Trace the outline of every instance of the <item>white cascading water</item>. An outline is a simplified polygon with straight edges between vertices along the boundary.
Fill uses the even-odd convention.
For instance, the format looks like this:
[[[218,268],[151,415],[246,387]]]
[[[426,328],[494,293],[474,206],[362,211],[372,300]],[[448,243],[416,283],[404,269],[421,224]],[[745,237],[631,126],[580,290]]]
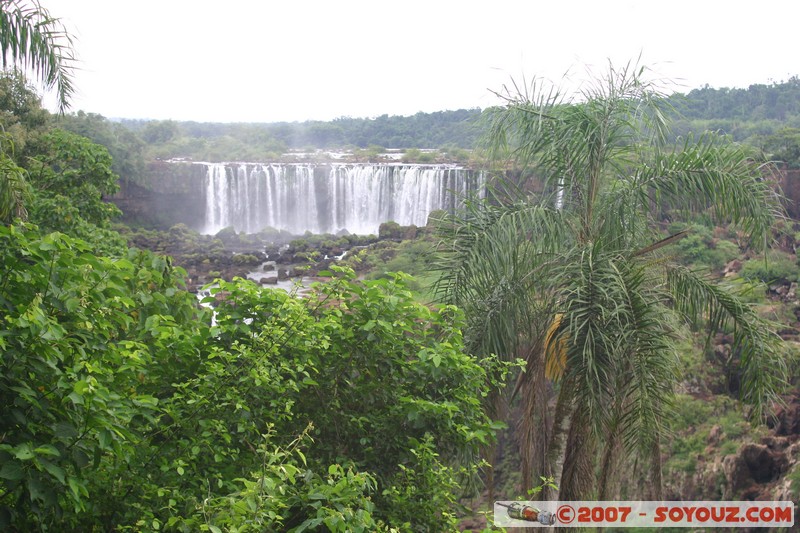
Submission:
[[[484,174],[450,165],[360,164],[220,164],[206,164],[206,205],[205,232],[212,234],[231,225],[237,232],[254,233],[268,227],[285,230],[294,234],[313,233],[336,233],[342,230],[357,234],[377,234],[380,223],[392,220],[402,225],[424,226],[431,211],[439,209],[454,210],[467,195],[483,196]]]

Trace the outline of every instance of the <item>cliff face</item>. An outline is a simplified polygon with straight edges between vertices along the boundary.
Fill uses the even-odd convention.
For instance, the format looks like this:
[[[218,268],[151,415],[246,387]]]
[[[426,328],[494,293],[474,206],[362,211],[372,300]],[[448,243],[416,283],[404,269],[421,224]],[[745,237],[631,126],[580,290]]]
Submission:
[[[697,456],[695,472],[664,479],[664,494],[666,500],[704,500],[721,501],[742,500],[765,501],[796,501],[800,475],[800,397],[796,390],[786,401],[786,405],[778,408],[774,417],[767,421],[768,432],[756,441],[741,443],[734,453],[723,453],[721,449],[727,439],[724,430],[716,424],[709,434],[704,452]],[[800,520],[800,507],[795,507],[795,528]]]
[[[789,217],[795,220],[800,220],[800,169],[781,170],[779,178],[779,184],[786,198],[785,204]]]
[[[364,235],[377,233],[381,224],[391,220],[403,225],[424,226],[431,211],[443,209],[451,211],[459,207],[466,197],[484,195],[484,172],[449,164],[361,163],[202,163],[156,162],[149,165],[144,183],[126,184],[113,200],[127,214],[127,221],[162,227],[181,222],[197,231],[214,233],[231,226],[238,232],[256,233],[265,228],[278,228],[299,236],[308,231],[315,234],[347,232]]]
[[[194,229],[201,229],[205,214],[205,192],[204,181],[205,175],[203,167],[198,165],[157,161],[148,164],[145,183],[139,184],[121,180],[119,193],[108,199],[123,211],[122,221],[128,224],[165,229],[181,222]]]
[[[121,182],[121,190],[109,200],[116,204],[124,213],[123,221],[131,224],[166,229],[178,223],[183,223],[195,230],[202,230],[205,222],[206,184],[206,170],[204,166],[190,163],[181,163],[157,161],[148,164],[144,183]],[[784,169],[779,172],[778,183],[786,197],[785,206],[788,214],[792,219],[800,220],[800,169]]]

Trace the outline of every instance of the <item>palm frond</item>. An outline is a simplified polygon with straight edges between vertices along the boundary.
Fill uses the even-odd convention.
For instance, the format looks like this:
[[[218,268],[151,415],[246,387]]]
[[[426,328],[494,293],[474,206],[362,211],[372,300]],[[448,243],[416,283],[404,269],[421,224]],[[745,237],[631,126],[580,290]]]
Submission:
[[[569,343],[566,377],[580,392],[576,397],[578,408],[597,434],[601,433],[607,417],[606,403],[613,393],[615,354],[617,350],[619,328],[614,325],[616,314],[613,289],[609,284],[614,274],[609,267],[609,258],[604,255],[602,249],[596,244],[588,247],[577,247],[573,252],[573,256],[559,276],[565,289],[562,299],[565,303],[564,313],[567,320],[567,327],[561,330],[560,335],[565,335]]]
[[[785,389],[787,381],[787,368],[785,360],[785,349],[782,341],[770,323],[758,316],[752,307],[744,303],[734,294],[702,278],[684,267],[670,267],[667,271],[667,283],[676,310],[691,324],[697,326],[704,324],[710,335],[730,327],[734,339],[732,347],[733,352],[739,354],[739,368],[741,375],[740,399],[753,407],[752,414],[755,419],[760,419],[780,398],[779,393]]]
[[[664,296],[648,273],[647,265],[605,249],[601,244],[583,249],[575,262],[578,268],[566,268],[562,276],[572,282],[563,297],[569,326],[564,332],[571,348],[567,362],[567,376],[581,392],[575,398],[599,435],[611,426],[624,427],[622,441],[629,451],[650,449],[654,439],[663,433],[666,409],[669,405],[676,376],[676,358],[672,342],[673,330],[665,315]],[[619,403],[622,410],[619,414],[608,408],[622,395],[625,399]]]
[[[496,206],[489,200],[471,203],[467,211],[447,217],[437,225],[439,237],[439,256],[432,268],[441,274],[433,288],[438,299],[458,305],[469,312],[471,341],[481,348],[481,353],[494,353],[508,358],[515,350],[517,339],[532,328],[545,327],[536,319],[547,298],[546,280],[557,250],[569,240],[569,234],[562,212],[526,202],[518,202],[508,206]]]
[[[735,223],[759,246],[764,246],[776,219],[784,215],[776,182],[769,177],[769,166],[760,164],[748,155],[745,148],[734,145],[709,132],[696,141],[691,137],[685,139],[683,145],[671,153],[658,154],[651,165],[645,166],[642,170],[640,194],[645,198],[653,197],[656,205],[697,212],[709,210],[718,221]]]
[[[29,193],[25,177],[25,170],[21,168],[10,158],[4,154],[0,154],[0,222],[5,223],[11,222],[16,217],[23,219],[27,218],[27,212],[24,206]]]
[[[59,110],[62,114],[69,106],[69,101],[74,93],[73,76],[75,61],[72,38],[57,18],[53,18],[36,0],[25,2],[21,0],[3,0],[0,12],[0,49],[3,67],[16,66],[34,73],[47,89],[55,88],[58,99]]]

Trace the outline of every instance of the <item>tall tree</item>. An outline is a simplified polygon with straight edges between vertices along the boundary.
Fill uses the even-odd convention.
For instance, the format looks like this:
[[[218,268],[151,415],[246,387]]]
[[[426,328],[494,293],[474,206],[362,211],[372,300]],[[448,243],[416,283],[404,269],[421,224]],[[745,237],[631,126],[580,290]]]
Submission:
[[[766,410],[786,379],[780,340],[738,297],[676,263],[663,253],[686,232],[664,237],[656,229],[663,208],[710,212],[717,220],[733,223],[758,246],[766,244],[774,218],[781,214],[779,200],[761,166],[742,149],[710,134],[677,142],[669,138],[668,105],[656,85],[645,80],[644,69],[630,66],[611,70],[572,100],[536,82],[498,92],[505,104],[490,111],[489,147],[495,158],[507,158],[536,179],[543,193],[534,198],[519,191],[496,191],[493,199],[446,220],[441,227],[443,247],[442,276],[437,287],[442,298],[465,308],[470,318],[468,337],[473,351],[527,359],[527,369],[516,385],[525,415],[519,428],[525,488],[530,488],[537,475],[559,475],[554,466],[561,463],[560,499],[613,499],[615,476],[624,460],[636,457],[650,464],[655,498],[660,497],[660,446],[674,389],[679,377],[674,338],[681,323],[707,326],[711,332],[729,327],[735,335],[742,379],[741,399],[753,404],[756,417]],[[550,390],[558,395],[554,414],[548,406]]]

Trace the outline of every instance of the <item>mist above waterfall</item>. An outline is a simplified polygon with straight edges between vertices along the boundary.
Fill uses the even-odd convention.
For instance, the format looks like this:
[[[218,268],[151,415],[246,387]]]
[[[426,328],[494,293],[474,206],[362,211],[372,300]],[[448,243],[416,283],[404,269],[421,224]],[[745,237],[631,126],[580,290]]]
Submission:
[[[232,226],[237,232],[254,233],[268,227],[289,231],[294,234],[313,233],[336,233],[344,230],[357,234],[377,234],[380,223],[392,220],[402,225],[424,226],[430,213],[437,209],[454,210],[468,196],[483,196],[484,184],[483,173],[452,165],[385,164],[214,164],[206,163],[205,190],[205,233],[215,233],[223,228]]]

